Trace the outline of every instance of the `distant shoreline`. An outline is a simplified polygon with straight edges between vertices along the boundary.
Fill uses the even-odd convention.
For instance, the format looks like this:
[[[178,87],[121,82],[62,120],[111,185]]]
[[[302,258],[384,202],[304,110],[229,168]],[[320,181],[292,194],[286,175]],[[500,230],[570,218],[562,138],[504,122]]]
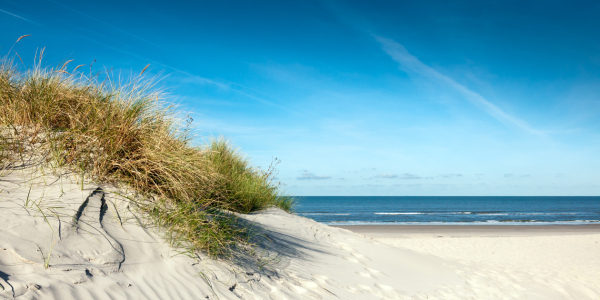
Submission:
[[[443,197],[307,197],[297,201],[296,214],[330,226],[357,226],[361,225],[374,226],[378,225],[403,226],[510,226],[600,225],[600,197],[548,197],[544,196],[536,197]]]
[[[572,225],[329,225],[332,227],[343,228],[358,233],[374,237],[399,237],[407,235],[421,235],[458,236],[521,236],[544,235],[592,234],[600,234],[600,224],[589,224],[577,225]]]

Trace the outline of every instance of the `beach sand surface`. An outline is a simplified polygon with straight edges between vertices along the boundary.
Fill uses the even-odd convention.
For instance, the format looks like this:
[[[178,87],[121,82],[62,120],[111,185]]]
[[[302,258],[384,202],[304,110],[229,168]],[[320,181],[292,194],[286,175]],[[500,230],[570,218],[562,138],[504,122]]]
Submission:
[[[191,254],[166,243],[160,228],[154,228],[142,215],[135,212],[132,203],[120,196],[129,193],[112,186],[97,185],[87,182],[81,183],[76,174],[59,176],[36,169],[22,169],[4,173],[0,179],[0,299],[19,299],[436,299],[446,299],[444,292],[465,284],[447,260],[384,244],[344,229],[331,227],[275,209],[240,216],[254,231],[252,242],[256,245],[252,252],[236,255],[230,260],[212,259],[200,253]]]
[[[132,203],[121,195],[132,194],[112,186],[81,182],[76,174],[58,175],[33,168],[22,168],[0,174],[0,299],[314,299],[599,299],[599,235],[593,231],[576,234],[530,234],[506,237],[494,233],[490,236],[464,235],[464,229],[446,232],[441,239],[436,232],[398,232],[389,228],[379,236],[328,226],[274,208],[239,217],[253,229],[253,251],[237,254],[229,260],[212,259],[200,253],[190,253],[164,242],[165,232],[151,225],[143,215],[136,212]]]
[[[600,225],[516,225],[448,226],[426,225],[376,226],[339,226],[371,237],[377,241],[405,249],[460,263],[456,271],[465,280],[466,286],[479,296],[474,299],[529,299],[535,296],[541,299],[600,299]]]

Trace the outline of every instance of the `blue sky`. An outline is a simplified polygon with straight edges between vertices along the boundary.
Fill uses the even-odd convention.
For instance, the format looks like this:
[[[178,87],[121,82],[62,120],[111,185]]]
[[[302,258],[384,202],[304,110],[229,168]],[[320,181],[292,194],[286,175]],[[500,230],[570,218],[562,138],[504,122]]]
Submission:
[[[600,195],[600,4],[593,1],[170,1],[72,1],[62,0],[18,1],[0,0],[0,54],[5,55],[20,35],[31,34],[13,47],[29,67],[37,50],[45,46],[45,63],[51,67],[73,58],[73,65],[95,63],[93,69],[113,68],[123,74],[138,73],[149,63],[148,75],[166,76],[160,83],[184,109],[191,112],[201,136],[224,135],[243,150],[255,165],[267,168],[274,156],[281,160],[278,177],[292,195]]]

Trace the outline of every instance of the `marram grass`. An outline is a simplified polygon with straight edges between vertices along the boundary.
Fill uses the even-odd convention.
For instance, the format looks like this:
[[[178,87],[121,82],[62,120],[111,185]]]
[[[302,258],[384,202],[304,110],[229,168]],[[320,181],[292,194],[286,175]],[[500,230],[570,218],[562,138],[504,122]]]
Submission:
[[[176,108],[164,102],[162,94],[154,89],[154,83],[137,77],[125,83],[115,81],[108,75],[101,81],[98,76],[86,76],[75,71],[68,73],[68,62],[59,68],[43,68],[40,63],[25,71],[18,69],[12,61],[5,58],[0,65],[0,169],[8,167],[34,148],[43,164],[56,169],[66,169],[99,183],[113,183],[127,186],[149,201],[140,202],[139,208],[149,214],[156,224],[166,229],[167,237],[172,244],[185,247],[191,251],[202,251],[212,256],[228,255],[236,246],[247,243],[249,230],[232,212],[247,213],[274,206],[290,211],[293,206],[293,198],[281,194],[278,183],[273,182],[273,168],[263,171],[252,167],[242,155],[223,139],[213,139],[207,145],[195,146],[190,130],[178,116]]]

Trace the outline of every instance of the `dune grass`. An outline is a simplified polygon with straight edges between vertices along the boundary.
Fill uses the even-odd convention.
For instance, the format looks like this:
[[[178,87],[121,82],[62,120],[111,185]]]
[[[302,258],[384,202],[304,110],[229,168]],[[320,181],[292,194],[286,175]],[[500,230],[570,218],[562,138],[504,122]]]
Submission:
[[[193,251],[203,251],[212,256],[228,255],[237,245],[246,243],[249,231],[232,212],[247,213],[274,206],[290,211],[293,206],[293,198],[281,194],[279,184],[273,181],[273,169],[262,170],[252,167],[244,156],[223,139],[214,139],[205,145],[197,146],[191,129],[180,118],[176,107],[167,103],[161,92],[156,90],[152,80],[145,80],[140,76],[124,82],[114,81],[111,76],[87,76],[80,72],[68,70],[68,62],[58,68],[44,68],[39,61],[29,70],[20,70],[10,59],[6,58],[0,62],[0,154],[0,166],[8,167],[14,160],[23,159],[23,152],[35,152],[44,165],[54,169],[68,170],[95,182],[123,185],[133,190],[146,201],[139,202],[139,208],[151,216],[157,225],[165,228],[170,242]]]

